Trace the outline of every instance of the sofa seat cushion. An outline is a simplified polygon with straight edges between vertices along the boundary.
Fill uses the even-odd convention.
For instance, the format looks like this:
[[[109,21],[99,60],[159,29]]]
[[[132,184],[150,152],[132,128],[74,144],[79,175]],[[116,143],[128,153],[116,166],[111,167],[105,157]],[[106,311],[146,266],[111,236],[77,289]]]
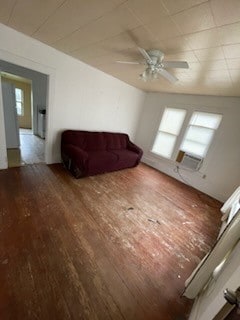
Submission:
[[[96,173],[106,172],[110,169],[108,168],[111,167],[116,163],[118,162],[118,156],[115,154],[111,152],[105,151],[89,151],[88,154],[88,170],[91,174]]]
[[[118,163],[120,167],[131,167],[135,165],[138,159],[138,154],[137,154],[134,152],[127,149],[124,149],[120,150],[111,150],[111,154],[112,153],[118,157]]]

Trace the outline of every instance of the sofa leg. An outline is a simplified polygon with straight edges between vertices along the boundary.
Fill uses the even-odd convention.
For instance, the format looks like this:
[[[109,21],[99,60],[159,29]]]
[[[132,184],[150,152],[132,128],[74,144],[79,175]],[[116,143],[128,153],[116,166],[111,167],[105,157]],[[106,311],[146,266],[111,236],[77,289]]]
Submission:
[[[79,168],[74,166],[71,171],[73,173],[74,177],[78,179],[82,177],[83,176],[82,172]]]

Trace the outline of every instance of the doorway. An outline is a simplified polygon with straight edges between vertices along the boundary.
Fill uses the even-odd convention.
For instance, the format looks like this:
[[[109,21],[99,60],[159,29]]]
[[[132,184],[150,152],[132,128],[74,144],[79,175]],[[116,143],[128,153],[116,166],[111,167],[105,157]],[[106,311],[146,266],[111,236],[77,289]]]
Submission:
[[[16,167],[24,165],[44,162],[45,139],[45,109],[43,108],[35,111],[33,107],[32,80],[18,76],[6,72],[2,72],[1,76],[3,95],[3,101],[5,124],[5,129],[7,145],[7,149],[8,167]],[[37,123],[40,128],[34,131],[34,117],[37,118]]]

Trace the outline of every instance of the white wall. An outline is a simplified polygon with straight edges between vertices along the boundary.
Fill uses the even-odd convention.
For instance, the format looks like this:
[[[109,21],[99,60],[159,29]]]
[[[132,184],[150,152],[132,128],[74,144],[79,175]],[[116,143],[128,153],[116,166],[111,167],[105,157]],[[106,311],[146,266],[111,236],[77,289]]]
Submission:
[[[188,111],[188,115],[194,110],[199,110],[209,112],[223,113],[223,118],[220,127],[216,133],[212,144],[204,161],[200,172],[181,171],[183,177],[194,187],[222,201],[226,200],[240,184],[240,149],[239,145],[240,137],[240,127],[239,123],[240,117],[240,98],[190,95],[150,93],[147,95],[139,124],[136,139],[136,143],[140,145],[144,151],[143,163],[144,162],[169,175],[181,180],[178,174],[174,170],[177,163],[157,156],[150,152],[160,121],[163,111],[165,107],[174,107],[183,108]],[[206,174],[206,178],[202,177]]]
[[[44,73],[49,75],[49,87],[47,127],[47,134],[46,159],[47,163],[60,162],[60,135],[63,130],[68,128],[79,129],[114,131],[119,131],[128,133],[130,138],[134,140],[136,130],[143,103],[145,97],[145,93],[95,69],[52,48],[0,24],[0,59],[28,68]],[[1,150],[5,148],[4,139],[1,135],[0,146]],[[0,159],[0,168],[5,168],[5,162]],[[1,116],[0,121],[0,130],[2,130],[3,124],[3,119]],[[0,103],[0,117],[2,111]]]

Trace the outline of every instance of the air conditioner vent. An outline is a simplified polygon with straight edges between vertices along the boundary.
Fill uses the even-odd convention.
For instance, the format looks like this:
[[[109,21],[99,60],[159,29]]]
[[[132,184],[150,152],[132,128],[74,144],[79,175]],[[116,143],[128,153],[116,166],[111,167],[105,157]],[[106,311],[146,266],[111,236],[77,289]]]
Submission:
[[[184,154],[181,161],[181,165],[182,165],[187,168],[194,170],[198,170],[200,167],[203,160],[202,158],[194,156],[190,154],[186,153],[184,153]]]

